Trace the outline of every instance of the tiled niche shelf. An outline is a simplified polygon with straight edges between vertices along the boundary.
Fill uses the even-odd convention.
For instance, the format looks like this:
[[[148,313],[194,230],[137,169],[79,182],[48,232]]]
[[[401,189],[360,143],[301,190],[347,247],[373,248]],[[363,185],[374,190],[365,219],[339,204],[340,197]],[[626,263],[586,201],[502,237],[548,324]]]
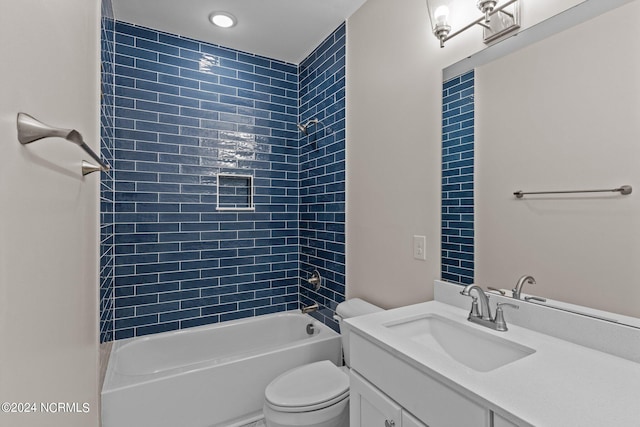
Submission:
[[[253,200],[254,189],[253,186],[253,175],[224,174],[222,173],[217,175],[217,211],[255,211]]]

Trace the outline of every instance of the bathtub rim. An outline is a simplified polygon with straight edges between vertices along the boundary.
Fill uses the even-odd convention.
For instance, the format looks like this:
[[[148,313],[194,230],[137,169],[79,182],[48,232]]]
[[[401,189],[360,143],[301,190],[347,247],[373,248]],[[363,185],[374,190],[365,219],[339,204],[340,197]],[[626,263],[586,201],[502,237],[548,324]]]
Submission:
[[[208,324],[195,327],[164,332],[147,336],[135,337],[114,341],[110,353],[104,383],[101,390],[100,396],[132,387],[142,383],[150,383],[161,380],[207,369],[212,366],[212,361],[216,360],[215,366],[223,366],[234,362],[240,359],[248,359],[258,357],[288,348],[302,347],[310,342],[321,342],[340,338],[340,334],[309,314],[303,314],[298,310],[285,311],[215,323]],[[255,322],[265,318],[276,317],[293,317],[305,317],[311,323],[318,327],[319,333],[310,340],[296,340],[284,345],[259,348],[260,351],[251,351],[235,353],[228,357],[209,359],[190,364],[148,374],[122,374],[116,371],[117,357],[118,350],[134,343],[180,334],[193,334],[204,330],[221,328]]]

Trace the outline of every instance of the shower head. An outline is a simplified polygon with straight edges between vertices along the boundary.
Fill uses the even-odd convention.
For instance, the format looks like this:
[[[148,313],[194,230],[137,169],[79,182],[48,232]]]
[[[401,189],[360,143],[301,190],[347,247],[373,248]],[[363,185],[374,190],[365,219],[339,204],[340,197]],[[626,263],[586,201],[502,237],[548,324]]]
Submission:
[[[313,125],[320,123],[318,119],[315,118],[310,120],[303,124],[298,122],[297,126],[300,131],[306,135],[310,134],[308,128]]]
[[[300,131],[306,135],[308,134],[307,130],[307,126],[301,123],[298,123],[297,126]]]

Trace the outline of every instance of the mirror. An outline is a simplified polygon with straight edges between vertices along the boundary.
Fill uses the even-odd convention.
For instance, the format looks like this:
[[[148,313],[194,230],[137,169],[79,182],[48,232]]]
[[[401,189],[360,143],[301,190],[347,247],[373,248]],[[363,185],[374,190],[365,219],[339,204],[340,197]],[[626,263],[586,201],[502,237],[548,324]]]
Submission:
[[[599,316],[638,327],[640,315],[640,62],[640,32],[637,23],[640,13],[640,0],[602,2],[588,1],[444,69],[445,83],[455,76],[463,75],[462,81],[473,81],[472,103],[475,110],[471,147],[458,161],[473,159],[473,175],[457,192],[472,191],[473,212],[464,211],[464,205],[451,198],[456,189],[448,164],[456,161],[446,139],[456,127],[447,122],[447,102],[452,100],[456,85],[445,85],[443,117],[443,208],[458,206],[462,217],[456,221],[454,211],[443,213],[443,279],[464,283],[471,279],[481,286],[511,290],[522,275],[531,274],[537,283],[524,285],[523,293],[548,298],[547,305],[598,316],[600,309],[620,316]],[[518,199],[512,194],[516,191],[554,191],[616,188],[622,185],[635,186],[633,194],[603,193],[532,195]],[[456,242],[450,224],[460,226],[457,237],[463,247],[460,256],[453,254]],[[463,249],[473,239],[471,251]],[[592,308],[586,311],[574,305]],[[457,268],[450,267],[457,260]]]

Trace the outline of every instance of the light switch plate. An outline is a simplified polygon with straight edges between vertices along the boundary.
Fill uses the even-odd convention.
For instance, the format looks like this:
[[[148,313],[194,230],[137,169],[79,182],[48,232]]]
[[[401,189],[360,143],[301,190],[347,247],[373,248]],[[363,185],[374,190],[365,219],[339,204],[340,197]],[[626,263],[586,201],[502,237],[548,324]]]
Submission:
[[[413,238],[413,249],[414,259],[421,260],[426,260],[426,236],[414,235]]]

